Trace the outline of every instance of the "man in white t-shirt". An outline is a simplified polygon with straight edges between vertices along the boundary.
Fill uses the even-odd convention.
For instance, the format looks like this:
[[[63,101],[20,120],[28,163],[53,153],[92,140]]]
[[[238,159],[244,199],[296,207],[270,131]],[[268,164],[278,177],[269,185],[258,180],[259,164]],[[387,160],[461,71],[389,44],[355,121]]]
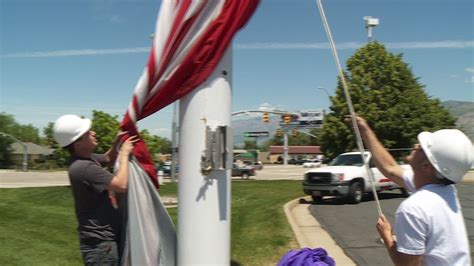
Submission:
[[[466,228],[461,208],[454,183],[460,182],[471,166],[474,158],[472,142],[460,131],[456,129],[443,129],[433,133],[423,132],[418,135],[419,144],[416,144],[407,160],[412,169],[406,170],[402,169],[382,145],[366,121],[360,117],[356,117],[357,124],[364,142],[373,154],[374,161],[378,169],[387,177],[414,194],[401,203],[395,215],[395,229],[396,241],[393,236],[391,226],[385,216],[381,215],[378,220],[377,227],[379,233],[384,242],[390,256],[395,265],[471,265],[470,252]]]

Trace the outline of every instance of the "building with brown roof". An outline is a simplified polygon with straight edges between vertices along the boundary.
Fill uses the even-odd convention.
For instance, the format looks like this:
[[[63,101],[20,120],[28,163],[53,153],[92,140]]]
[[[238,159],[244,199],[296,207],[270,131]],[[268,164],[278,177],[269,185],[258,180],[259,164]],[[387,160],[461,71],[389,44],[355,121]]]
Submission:
[[[319,146],[288,146],[288,157],[289,163],[299,160],[304,159],[311,159],[319,157],[323,154],[322,153]],[[269,146],[269,159],[271,163],[281,163],[283,159],[284,151],[284,146]]]

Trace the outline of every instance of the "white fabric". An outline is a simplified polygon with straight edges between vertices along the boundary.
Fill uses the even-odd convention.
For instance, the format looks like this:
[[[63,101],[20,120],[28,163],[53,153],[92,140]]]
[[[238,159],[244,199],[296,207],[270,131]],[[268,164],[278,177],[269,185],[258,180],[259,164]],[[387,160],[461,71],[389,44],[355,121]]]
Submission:
[[[129,162],[129,183],[127,195],[127,205],[128,217],[125,240],[125,246],[121,265],[176,265],[176,252],[177,238],[173,223],[162,202],[158,193],[149,178],[147,174],[140,166],[136,159],[132,158]]]
[[[402,253],[413,255],[424,255],[424,265],[470,265],[470,251],[466,228],[460,204],[457,195],[457,191],[454,185],[448,185],[428,184],[419,189],[401,204],[396,213],[396,220],[395,229],[397,240],[397,250]],[[414,188],[413,175],[413,171],[404,171],[404,177],[405,183],[410,190]]]

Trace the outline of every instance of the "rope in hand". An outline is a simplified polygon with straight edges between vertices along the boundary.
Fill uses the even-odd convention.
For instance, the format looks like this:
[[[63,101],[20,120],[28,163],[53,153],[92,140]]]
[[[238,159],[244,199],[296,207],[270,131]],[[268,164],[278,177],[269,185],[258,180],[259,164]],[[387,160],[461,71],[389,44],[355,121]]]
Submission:
[[[361,136],[356,120],[356,116],[351,99],[346,81],[340,62],[336,48],[324,11],[321,0],[316,0],[322,21],[331,49],[338,71],[343,87],[346,100],[350,114],[352,124],[356,135],[357,145],[363,159],[364,165],[370,181],[372,190],[377,206],[379,216],[382,215],[382,212],[379,199],[375,187],[375,180],[372,172],[369,166],[368,157],[364,156],[364,151],[365,151]]]

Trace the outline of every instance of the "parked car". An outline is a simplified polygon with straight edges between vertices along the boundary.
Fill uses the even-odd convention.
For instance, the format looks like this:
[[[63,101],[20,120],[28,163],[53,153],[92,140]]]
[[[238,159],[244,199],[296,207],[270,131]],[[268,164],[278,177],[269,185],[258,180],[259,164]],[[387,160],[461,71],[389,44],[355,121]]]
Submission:
[[[157,171],[163,171],[163,174],[168,175],[172,174],[171,173],[171,162],[165,162],[165,163],[157,168]],[[178,173],[179,171],[179,166],[177,165],[175,165],[175,173]]]
[[[317,159],[310,159],[303,163],[303,167],[305,168],[309,168],[320,167],[322,164],[321,160]]]
[[[257,170],[261,170],[263,169],[263,165],[262,162],[258,161],[259,162],[251,161],[244,161],[244,164],[248,166],[254,167],[256,171]]]
[[[245,165],[243,166],[239,166],[235,163],[234,162],[232,169],[232,176],[241,176],[243,180],[244,179],[249,179],[250,176],[254,176],[256,175],[256,171],[254,167]]]

